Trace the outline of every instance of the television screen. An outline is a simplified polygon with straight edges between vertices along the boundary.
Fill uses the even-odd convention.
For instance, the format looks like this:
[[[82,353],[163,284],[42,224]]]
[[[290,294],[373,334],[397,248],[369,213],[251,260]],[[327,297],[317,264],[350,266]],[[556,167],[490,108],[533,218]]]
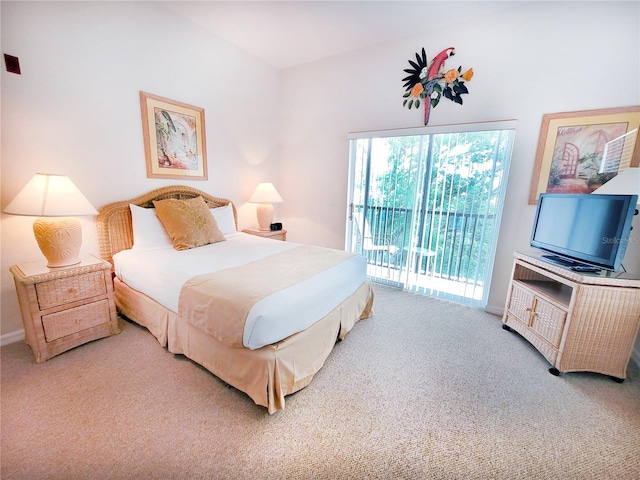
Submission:
[[[614,271],[620,269],[630,232],[632,219],[635,212],[638,197],[634,195],[566,194],[543,194],[539,196],[530,242],[532,246],[550,254],[547,259],[572,267],[587,266]]]

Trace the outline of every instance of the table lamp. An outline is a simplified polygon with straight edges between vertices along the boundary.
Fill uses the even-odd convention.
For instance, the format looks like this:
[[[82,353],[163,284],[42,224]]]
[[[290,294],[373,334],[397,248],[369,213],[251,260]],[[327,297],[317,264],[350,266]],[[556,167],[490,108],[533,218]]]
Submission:
[[[256,209],[257,217],[260,230],[266,231],[270,230],[271,223],[273,222],[274,208],[272,204],[277,203],[282,203],[283,199],[279,194],[272,183],[260,183],[255,190],[249,200],[249,203],[257,203],[258,205]]]
[[[32,178],[3,211],[8,214],[43,217],[35,220],[33,225],[34,235],[41,250],[47,261],[47,267],[55,268],[68,266],[80,263],[79,253],[82,242],[81,226],[75,216],[86,215],[98,215],[97,211],[72,182],[69,177],[61,175],[36,173]]]

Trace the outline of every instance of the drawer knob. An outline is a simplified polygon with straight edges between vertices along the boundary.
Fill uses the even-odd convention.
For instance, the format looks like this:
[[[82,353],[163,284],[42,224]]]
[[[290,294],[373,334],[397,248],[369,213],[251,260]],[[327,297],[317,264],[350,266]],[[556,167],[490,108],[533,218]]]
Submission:
[[[78,325],[82,322],[82,319],[78,318],[77,318],[75,322],[77,326]]]

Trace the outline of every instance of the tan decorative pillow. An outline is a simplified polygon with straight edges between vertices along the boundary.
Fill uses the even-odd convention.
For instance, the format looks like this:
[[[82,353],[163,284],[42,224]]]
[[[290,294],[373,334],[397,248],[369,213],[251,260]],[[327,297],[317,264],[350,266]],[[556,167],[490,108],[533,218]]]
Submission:
[[[185,200],[169,199],[153,201],[156,211],[156,215],[162,223],[173,241],[173,245],[176,250],[184,250],[227,240],[220,231],[216,222],[203,198],[199,196],[194,198]]]

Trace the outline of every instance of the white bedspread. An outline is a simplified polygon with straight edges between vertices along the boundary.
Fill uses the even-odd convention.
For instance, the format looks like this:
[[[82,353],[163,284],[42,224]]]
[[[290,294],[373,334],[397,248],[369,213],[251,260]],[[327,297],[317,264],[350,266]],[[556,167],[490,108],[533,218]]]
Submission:
[[[299,246],[297,243],[276,241],[242,233],[226,235],[227,241],[187,250],[177,251],[172,248],[162,248],[150,250],[125,250],[114,255],[115,272],[119,279],[134,289],[143,293],[179,315],[178,304],[181,288],[186,281],[195,276],[242,265]],[[256,303],[251,309],[245,323],[243,343],[246,348],[255,349],[274,343],[305,329],[323,317],[352,294],[366,279],[366,262],[363,257],[355,255],[347,260],[301,283],[275,293]]]

